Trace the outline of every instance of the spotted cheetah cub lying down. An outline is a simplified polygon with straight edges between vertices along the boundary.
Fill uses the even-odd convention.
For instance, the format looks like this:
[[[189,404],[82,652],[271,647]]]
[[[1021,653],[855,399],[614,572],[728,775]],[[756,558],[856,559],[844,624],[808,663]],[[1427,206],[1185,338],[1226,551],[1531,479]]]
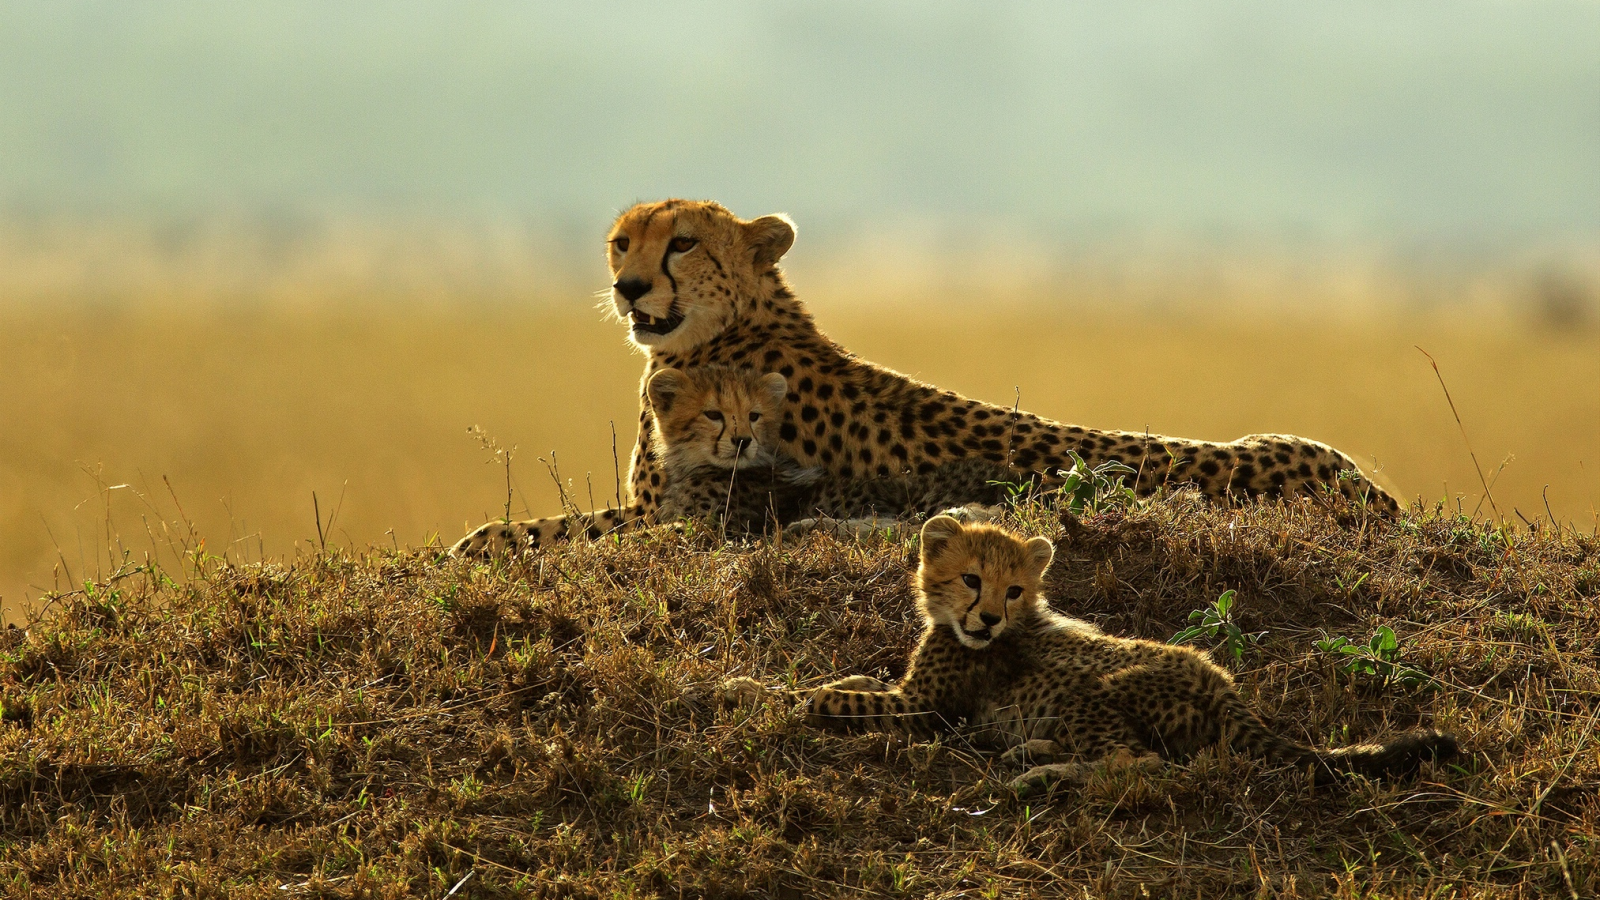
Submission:
[[[1053,547],[1043,536],[1025,540],[990,524],[967,525],[940,515],[924,525],[916,590],[926,628],[903,680],[895,687],[861,675],[809,691],[782,692],[805,703],[809,720],[825,726],[894,732],[924,738],[962,723],[982,739],[1004,747],[1008,764],[1036,764],[1011,783],[1021,793],[1036,792],[1059,780],[1081,780],[1097,767],[1156,767],[1163,757],[1180,760],[1216,743],[1268,760],[1311,768],[1318,781],[1347,773],[1377,776],[1411,774],[1426,760],[1448,760],[1458,748],[1452,735],[1427,729],[1385,742],[1318,751],[1273,733],[1241,700],[1228,673],[1191,648],[1109,636],[1088,623],[1054,613],[1040,594],[1041,577],[1052,559]],[[722,684],[727,699],[748,702],[767,692],[759,682],[743,677]]]
[[[661,519],[702,518],[721,522],[729,533],[760,534],[776,524],[792,533],[825,528],[844,534],[891,528],[900,517],[928,515],[953,507],[989,507],[1002,503],[1030,480],[1028,476],[982,459],[967,459],[941,465],[926,473],[906,473],[898,476],[846,478],[817,467],[805,467],[778,451],[783,405],[790,391],[783,375],[713,366],[684,370],[668,368],[657,371],[646,388],[658,425],[656,449],[667,476],[660,507]],[[987,514],[970,509],[963,511],[967,518],[984,518]]]

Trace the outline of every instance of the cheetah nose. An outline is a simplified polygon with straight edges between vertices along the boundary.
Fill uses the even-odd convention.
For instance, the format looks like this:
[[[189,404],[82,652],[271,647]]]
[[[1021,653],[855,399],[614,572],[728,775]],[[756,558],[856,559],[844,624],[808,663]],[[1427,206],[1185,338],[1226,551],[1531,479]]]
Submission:
[[[630,302],[634,302],[651,290],[651,283],[639,278],[618,280],[612,287]]]
[[[745,436],[735,436],[731,440],[736,450],[742,454],[752,442],[752,438]]]
[[[1001,621],[1001,616],[987,612],[980,612],[980,618],[985,626],[993,626]]]

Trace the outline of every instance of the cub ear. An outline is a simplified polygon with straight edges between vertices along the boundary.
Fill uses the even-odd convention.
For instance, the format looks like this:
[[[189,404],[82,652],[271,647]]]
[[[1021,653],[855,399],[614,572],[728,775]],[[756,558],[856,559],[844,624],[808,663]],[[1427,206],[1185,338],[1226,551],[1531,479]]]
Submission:
[[[936,555],[948,541],[961,533],[963,529],[961,523],[951,516],[941,515],[928,520],[921,529],[921,555],[923,559],[929,559]]]
[[[788,390],[787,381],[781,373],[771,372],[760,377],[757,383],[760,390],[765,394],[776,404],[781,406],[787,396]]]
[[[1034,537],[1027,541],[1026,546],[1030,558],[1038,564],[1038,570],[1042,573],[1049,565],[1053,558],[1054,548],[1052,542],[1043,537]]]
[[[793,244],[796,232],[794,222],[782,213],[757,218],[744,225],[747,246],[753,251],[753,260],[757,272],[763,272],[776,264]]]
[[[658,415],[664,415],[669,411],[675,398],[686,387],[684,373],[674,368],[664,368],[657,371],[650,379],[647,386],[647,392],[652,407]]]

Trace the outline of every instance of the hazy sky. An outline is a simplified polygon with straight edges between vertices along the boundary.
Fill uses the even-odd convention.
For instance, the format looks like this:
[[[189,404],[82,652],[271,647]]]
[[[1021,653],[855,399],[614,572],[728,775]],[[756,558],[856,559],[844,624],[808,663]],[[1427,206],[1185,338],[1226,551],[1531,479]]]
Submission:
[[[746,216],[782,208],[811,221],[923,216],[947,222],[964,216],[1071,233],[1107,229],[1428,236],[1543,235],[1600,231],[1600,2],[1107,3],[1015,2],[548,3],[279,0],[245,3],[11,0],[0,5],[0,208],[177,210],[311,206],[507,212],[592,229],[630,201],[672,194],[718,198]]]

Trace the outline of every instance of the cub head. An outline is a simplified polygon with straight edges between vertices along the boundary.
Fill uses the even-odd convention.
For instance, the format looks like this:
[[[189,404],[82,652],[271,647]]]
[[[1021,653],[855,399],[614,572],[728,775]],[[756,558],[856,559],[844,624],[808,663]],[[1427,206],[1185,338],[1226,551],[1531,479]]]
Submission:
[[[772,463],[778,446],[782,407],[788,390],[785,378],[779,372],[760,375],[752,371],[719,366],[708,366],[687,370],[664,368],[653,373],[646,389],[655,417],[658,456],[668,468],[680,470],[702,466],[730,469]]]
[[[608,257],[613,280],[611,295],[617,317],[629,325],[631,341],[648,352],[681,353],[702,345],[716,335],[759,296],[761,278],[773,269],[795,240],[794,224],[784,215],[768,215],[746,222],[714,202],[674,200],[637,204],[617,218],[608,237]]]
[[[1053,556],[1052,542],[1042,537],[1023,539],[999,527],[985,524],[964,525],[948,515],[931,518],[921,530],[921,562],[917,573],[919,604],[922,615],[935,626],[949,626],[963,645],[975,649],[984,649],[1039,603],[1041,579]]]

